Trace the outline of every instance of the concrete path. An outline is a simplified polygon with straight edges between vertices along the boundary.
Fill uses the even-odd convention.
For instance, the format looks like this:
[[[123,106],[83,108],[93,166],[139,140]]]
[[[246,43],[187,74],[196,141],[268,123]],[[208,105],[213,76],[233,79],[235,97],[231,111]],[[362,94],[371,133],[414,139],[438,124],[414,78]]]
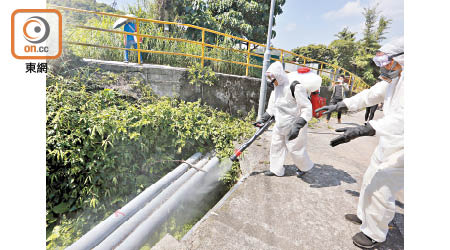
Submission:
[[[269,152],[271,131],[267,132],[250,147],[241,161],[243,175],[249,174],[248,178],[235,188],[229,197],[209,214],[182,243],[184,249],[247,250],[304,249],[324,249],[328,250],[347,249],[360,249],[352,244],[352,236],[359,231],[359,227],[344,220],[344,213],[356,213],[357,204],[362,177],[368,165],[370,156],[378,141],[377,137],[364,137],[333,148],[329,146],[329,141],[338,135],[333,129],[363,123],[364,111],[343,116],[343,124],[336,124],[334,117],[328,126],[323,120],[308,131],[308,151],[311,158],[316,164],[312,170],[301,178],[295,176],[295,167],[289,157],[285,163],[287,177],[265,177],[261,172],[269,168]],[[398,196],[396,217],[393,222],[386,242],[376,249],[403,249],[403,193]],[[377,111],[376,118],[382,116],[382,112]]]

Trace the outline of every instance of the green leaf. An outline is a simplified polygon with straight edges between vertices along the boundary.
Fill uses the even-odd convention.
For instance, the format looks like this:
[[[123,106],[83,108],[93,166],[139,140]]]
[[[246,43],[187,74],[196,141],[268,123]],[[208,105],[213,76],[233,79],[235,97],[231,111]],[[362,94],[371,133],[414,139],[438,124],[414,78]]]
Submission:
[[[57,214],[61,214],[66,212],[69,211],[70,208],[70,204],[68,203],[63,202],[57,205],[58,206],[53,207],[52,211]]]

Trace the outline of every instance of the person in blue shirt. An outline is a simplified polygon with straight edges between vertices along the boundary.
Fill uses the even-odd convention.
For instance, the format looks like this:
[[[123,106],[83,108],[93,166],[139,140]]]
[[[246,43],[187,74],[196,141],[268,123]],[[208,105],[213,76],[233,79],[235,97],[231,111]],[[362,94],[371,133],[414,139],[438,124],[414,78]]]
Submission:
[[[125,48],[129,48],[133,47],[133,48],[137,49],[137,40],[136,36],[131,35],[127,34],[124,34],[124,40]],[[128,21],[124,26],[124,30],[125,32],[136,33],[136,26],[134,22],[132,21]],[[124,58],[124,62],[128,62],[129,52],[129,50],[125,50]],[[142,54],[141,57],[141,63],[142,61]]]

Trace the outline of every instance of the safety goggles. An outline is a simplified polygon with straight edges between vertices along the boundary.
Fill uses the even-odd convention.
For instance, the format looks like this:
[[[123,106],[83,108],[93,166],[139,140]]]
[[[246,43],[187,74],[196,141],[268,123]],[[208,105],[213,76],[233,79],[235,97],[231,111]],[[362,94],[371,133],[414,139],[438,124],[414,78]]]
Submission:
[[[379,56],[375,56],[373,59],[374,63],[379,67],[383,67],[387,65],[391,62],[393,58],[404,54],[404,52],[401,52],[396,54],[388,56],[389,55],[385,54]]]
[[[374,63],[379,67],[383,67],[389,64],[390,63],[390,59],[388,55],[384,54],[385,55],[375,56],[373,59]]]

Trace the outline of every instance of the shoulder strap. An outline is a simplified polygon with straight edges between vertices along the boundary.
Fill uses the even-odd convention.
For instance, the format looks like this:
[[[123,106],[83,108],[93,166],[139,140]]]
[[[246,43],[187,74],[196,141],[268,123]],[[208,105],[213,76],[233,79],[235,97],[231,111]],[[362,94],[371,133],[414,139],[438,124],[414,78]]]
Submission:
[[[299,83],[301,82],[295,81],[291,83],[290,87],[291,93],[293,97],[294,99],[295,97],[295,93],[294,95],[295,91],[295,88],[297,84],[301,84]]]
[[[290,87],[291,93],[294,99],[295,99],[295,89],[296,85],[301,84],[300,82],[296,81],[295,81],[291,83]],[[308,96],[308,99],[311,100],[311,98],[312,97]]]
[[[127,24],[131,29],[134,33],[135,31],[135,30],[130,23],[127,23]]]

